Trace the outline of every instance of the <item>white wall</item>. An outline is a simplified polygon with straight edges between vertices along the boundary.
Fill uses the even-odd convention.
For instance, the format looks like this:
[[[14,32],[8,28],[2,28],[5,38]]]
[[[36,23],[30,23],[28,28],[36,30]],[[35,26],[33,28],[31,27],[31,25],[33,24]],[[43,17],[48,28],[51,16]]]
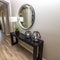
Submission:
[[[60,0],[11,0],[12,7],[11,5],[12,9],[12,16],[18,16],[18,12],[20,8],[23,4],[31,4],[29,5],[33,6],[34,10],[35,8],[36,17],[35,22],[32,28],[31,27],[31,31],[33,31],[38,30],[41,34],[42,38],[44,41],[44,51],[43,56],[46,57],[47,60],[60,60]]]

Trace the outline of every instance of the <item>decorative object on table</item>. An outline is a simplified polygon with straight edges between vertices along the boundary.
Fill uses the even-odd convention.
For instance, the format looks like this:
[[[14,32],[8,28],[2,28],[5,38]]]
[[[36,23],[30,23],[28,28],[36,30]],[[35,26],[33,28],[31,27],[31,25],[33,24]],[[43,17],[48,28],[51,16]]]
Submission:
[[[29,37],[30,39],[32,35],[31,31],[26,31],[25,33],[25,37],[28,39]]]
[[[34,31],[32,37],[33,40],[37,42],[38,41],[41,39],[41,36],[39,32],[38,31]]]
[[[15,29],[15,33],[18,37],[20,33],[19,32],[19,27],[16,27]]]

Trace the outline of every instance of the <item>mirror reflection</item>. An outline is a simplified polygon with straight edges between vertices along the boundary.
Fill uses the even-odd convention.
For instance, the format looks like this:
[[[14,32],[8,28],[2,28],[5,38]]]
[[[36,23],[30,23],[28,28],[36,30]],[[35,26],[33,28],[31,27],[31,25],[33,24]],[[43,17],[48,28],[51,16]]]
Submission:
[[[34,8],[31,6],[27,4],[26,4],[22,6],[19,12],[19,16],[20,16],[19,22],[20,26],[24,29],[28,29],[28,28],[32,27],[33,24],[35,19],[35,15]]]

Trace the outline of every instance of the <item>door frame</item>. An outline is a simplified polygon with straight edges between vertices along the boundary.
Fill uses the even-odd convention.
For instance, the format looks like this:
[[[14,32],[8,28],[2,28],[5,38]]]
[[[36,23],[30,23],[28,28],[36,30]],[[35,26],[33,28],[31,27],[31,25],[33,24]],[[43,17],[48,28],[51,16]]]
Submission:
[[[7,34],[6,32],[6,35],[9,35],[10,33],[10,28],[9,17],[9,6],[8,8],[9,4],[8,2],[3,0],[4,1],[0,0],[0,2],[6,5],[7,6],[3,8],[6,8],[7,12],[6,10],[6,17],[8,28],[9,29]]]

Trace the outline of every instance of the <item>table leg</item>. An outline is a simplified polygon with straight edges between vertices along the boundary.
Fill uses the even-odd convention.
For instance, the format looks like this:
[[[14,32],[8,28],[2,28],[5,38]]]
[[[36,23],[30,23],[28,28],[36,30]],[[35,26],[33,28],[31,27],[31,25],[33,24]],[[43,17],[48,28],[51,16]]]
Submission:
[[[43,41],[39,47],[38,52],[38,59],[36,60],[42,60],[43,48]]]
[[[11,33],[10,37],[11,35],[11,45],[15,44],[13,42],[13,35]]]
[[[11,45],[14,45],[18,43],[18,39],[16,37],[11,34]],[[14,36],[16,40],[16,42],[14,42],[14,41]]]
[[[18,42],[18,39],[16,37],[16,41],[15,44],[19,43]]]
[[[33,49],[33,60],[37,60],[37,46],[34,46]]]

